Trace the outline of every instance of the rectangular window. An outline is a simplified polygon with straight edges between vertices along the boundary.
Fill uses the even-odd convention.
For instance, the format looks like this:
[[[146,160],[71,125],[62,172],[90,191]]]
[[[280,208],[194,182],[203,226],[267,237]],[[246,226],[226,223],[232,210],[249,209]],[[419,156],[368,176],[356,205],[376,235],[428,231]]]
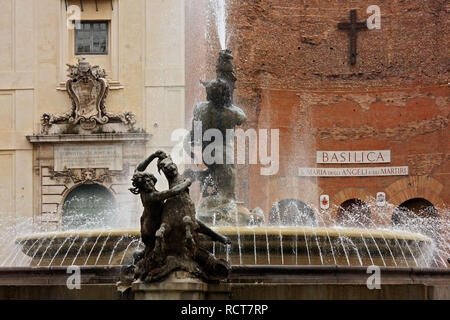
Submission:
[[[108,55],[108,21],[81,21],[78,23],[76,23],[75,30],[75,55]]]

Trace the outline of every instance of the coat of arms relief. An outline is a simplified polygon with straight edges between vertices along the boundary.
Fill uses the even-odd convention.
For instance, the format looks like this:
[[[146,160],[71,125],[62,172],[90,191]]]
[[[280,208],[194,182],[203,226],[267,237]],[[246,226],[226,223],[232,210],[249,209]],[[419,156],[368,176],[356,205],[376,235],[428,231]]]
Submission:
[[[67,64],[68,68],[68,79],[66,83],[66,87],[68,94],[72,101],[72,109],[63,114],[56,114],[44,113],[41,119],[42,129],[42,133],[48,134],[52,125],[59,124],[78,125],[84,130],[92,130],[99,126],[109,123],[118,123],[124,125],[126,129],[132,129],[135,122],[135,116],[132,112],[114,113],[108,112],[106,108],[105,101],[109,91],[109,87],[106,78],[106,74],[105,70],[97,65],[92,66],[85,58],[81,58],[76,65]]]

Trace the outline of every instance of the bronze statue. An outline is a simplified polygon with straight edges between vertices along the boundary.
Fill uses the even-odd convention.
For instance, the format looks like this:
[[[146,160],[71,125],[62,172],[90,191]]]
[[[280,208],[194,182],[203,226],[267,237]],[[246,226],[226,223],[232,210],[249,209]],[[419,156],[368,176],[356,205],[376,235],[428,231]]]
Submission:
[[[207,280],[215,280],[227,278],[229,270],[229,266],[227,262],[221,259],[217,259],[207,251],[199,246],[199,233],[210,237],[214,241],[219,241],[229,246],[230,240],[226,237],[215,232],[195,217],[195,207],[189,195],[190,180],[180,175],[177,167],[170,157],[162,151],[157,151],[138,165],[132,179],[134,188],[129,190],[135,194],[140,194],[144,210],[141,219],[141,236],[145,247],[144,251],[136,254],[135,259],[134,274],[135,278],[148,282],[162,280],[174,271],[181,270],[188,272],[194,276]],[[156,178],[151,174],[143,172],[152,161],[158,157],[158,172],[162,171],[169,183],[169,190],[160,192],[155,189]]]
[[[139,194],[144,208],[140,221],[141,227],[141,239],[145,247],[145,251],[139,254],[139,257],[142,253],[144,256],[153,251],[155,244],[155,233],[160,228],[162,212],[164,203],[165,200],[178,194],[179,194],[192,184],[189,179],[173,188],[169,190],[158,192],[155,186],[157,179],[153,174],[143,172],[151,161],[157,156],[153,154],[139,165],[135,171],[132,180],[133,187],[129,190],[135,194]]]
[[[228,49],[220,51],[218,59],[216,63],[216,74],[217,78],[226,81],[230,89],[231,103],[233,103],[234,89],[236,88],[235,83],[237,79],[235,75],[234,68],[234,64],[233,60],[232,51]]]
[[[205,86],[207,101],[196,104],[192,124],[192,129],[185,141],[185,149],[194,159],[193,146],[202,145],[203,160],[207,168],[201,171],[196,171],[189,169],[185,171],[185,175],[194,181],[200,181],[203,196],[203,200],[199,208],[199,218],[211,223],[213,214],[219,220],[227,221],[232,224],[236,218],[233,211],[237,210],[236,205],[235,187],[236,171],[234,160],[234,128],[245,123],[247,119],[243,110],[233,104],[233,92],[235,88],[235,80],[233,58],[230,50],[221,50],[216,66],[217,78],[207,83],[201,83]],[[223,138],[221,144],[222,155],[218,157],[220,161],[207,162],[205,158],[205,150],[211,142],[203,140],[204,134],[209,130],[219,130]],[[232,133],[232,140],[227,138],[227,131]],[[201,130],[201,135],[195,132]],[[213,157],[217,159],[215,153]]]

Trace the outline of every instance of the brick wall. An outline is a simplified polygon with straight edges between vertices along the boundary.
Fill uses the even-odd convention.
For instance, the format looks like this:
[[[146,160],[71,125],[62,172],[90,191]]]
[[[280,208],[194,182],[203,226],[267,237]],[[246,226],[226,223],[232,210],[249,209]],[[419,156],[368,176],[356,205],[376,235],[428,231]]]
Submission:
[[[280,170],[275,176],[261,176],[257,165],[239,166],[238,195],[251,208],[258,206],[268,213],[275,202],[287,198],[294,198],[318,206],[319,194],[329,194],[332,205],[338,205],[350,198],[375,197],[377,192],[384,191],[388,201],[396,205],[415,197],[423,197],[439,208],[449,203],[450,197],[448,176],[450,155],[448,122],[449,118],[448,58],[449,4],[443,1],[336,1],[324,0],[300,1],[266,0],[262,1],[228,0],[229,47],[234,52],[238,87],[235,93],[235,103],[244,109],[249,119],[244,128],[280,128]],[[387,150],[391,150],[391,163],[386,166],[409,166],[409,176],[326,178],[303,178],[297,176],[297,168],[303,166],[315,166],[315,150]],[[203,28],[212,36],[203,40],[189,38],[201,45],[187,49],[187,59],[194,61],[187,70],[187,88],[202,65],[203,75],[214,77],[214,64],[218,52],[211,18],[206,11],[204,15],[207,26],[195,26],[193,15],[186,17],[196,29]],[[349,33],[337,29],[337,22],[349,21],[349,11],[356,8],[359,22],[369,17],[365,9],[373,3],[381,8],[381,29],[360,31],[358,35],[356,65],[349,65]],[[201,89],[194,86],[186,99],[188,111]],[[390,223],[390,213],[380,218],[379,223]],[[206,52],[205,58],[196,52]],[[371,165],[346,165],[340,167]]]

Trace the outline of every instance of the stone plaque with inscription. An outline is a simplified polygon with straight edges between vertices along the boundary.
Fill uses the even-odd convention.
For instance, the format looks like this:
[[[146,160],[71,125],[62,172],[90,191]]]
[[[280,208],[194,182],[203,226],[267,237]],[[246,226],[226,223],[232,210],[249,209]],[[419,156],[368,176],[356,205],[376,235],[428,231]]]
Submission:
[[[346,168],[298,168],[298,175],[306,177],[358,177],[381,176],[401,176],[408,175],[409,170],[407,166],[395,166],[391,167],[368,167]]]
[[[92,144],[88,145],[70,144],[65,145],[56,145],[54,148],[54,163],[55,171],[61,171],[72,168],[106,168],[110,170],[123,170],[123,165],[122,144]]]

